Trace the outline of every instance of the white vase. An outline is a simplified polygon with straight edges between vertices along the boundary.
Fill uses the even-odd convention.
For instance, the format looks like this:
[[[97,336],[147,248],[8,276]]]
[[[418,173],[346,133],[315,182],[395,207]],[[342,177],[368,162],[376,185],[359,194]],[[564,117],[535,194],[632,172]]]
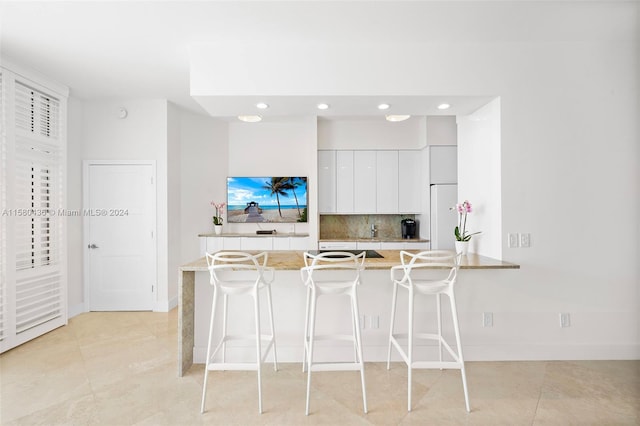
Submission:
[[[214,230],[216,235],[220,235],[222,232],[222,225],[214,225]]]
[[[455,241],[455,245],[456,253],[458,254],[467,255],[468,251],[469,243],[469,241]]]

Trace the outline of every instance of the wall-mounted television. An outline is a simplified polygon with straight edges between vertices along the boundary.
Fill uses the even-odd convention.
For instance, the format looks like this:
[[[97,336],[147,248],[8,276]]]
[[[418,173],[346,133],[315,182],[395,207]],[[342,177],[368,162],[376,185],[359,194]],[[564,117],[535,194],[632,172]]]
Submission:
[[[307,177],[227,177],[227,223],[284,223],[307,222],[307,210],[308,196]]]

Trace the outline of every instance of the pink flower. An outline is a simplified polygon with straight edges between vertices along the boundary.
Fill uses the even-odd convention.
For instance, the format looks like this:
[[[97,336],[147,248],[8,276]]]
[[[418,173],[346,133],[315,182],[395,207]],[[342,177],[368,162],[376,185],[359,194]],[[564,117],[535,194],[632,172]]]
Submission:
[[[224,207],[227,206],[225,202],[221,203],[217,203],[211,200],[210,204],[215,208],[216,212],[214,216],[213,217],[213,223],[216,225],[222,225],[223,221],[222,215],[224,211]]]
[[[469,241],[472,235],[477,234],[481,232],[470,233],[472,234],[467,233],[466,228],[467,214],[472,212],[472,206],[468,199],[459,204],[456,204],[455,208],[457,211],[459,215],[458,226],[455,227],[454,232],[457,241]],[[454,208],[451,208],[452,211]]]

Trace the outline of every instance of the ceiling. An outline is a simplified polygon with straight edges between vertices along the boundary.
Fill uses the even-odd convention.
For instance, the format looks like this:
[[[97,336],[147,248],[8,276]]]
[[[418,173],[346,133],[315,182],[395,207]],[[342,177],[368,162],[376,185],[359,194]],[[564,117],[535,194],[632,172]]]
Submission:
[[[240,113],[255,114],[255,103],[261,101],[270,104],[270,109],[261,114],[275,116],[307,114],[334,117],[385,115],[374,107],[379,102],[386,102],[398,107],[395,111],[417,115],[467,114],[487,102],[489,97],[458,97],[452,101],[443,97],[404,96],[380,98],[375,96],[317,98],[312,97],[239,97],[233,96],[194,100],[189,93],[189,46],[196,43],[263,40],[331,41],[356,40],[395,42],[431,42],[439,40],[468,40],[470,31],[475,29],[472,40],[497,41],[531,37],[536,28],[529,25],[527,31],[518,30],[523,24],[516,19],[497,25],[493,3],[477,6],[473,16],[483,23],[480,27],[444,2],[324,1],[257,2],[241,1],[158,1],[154,2],[124,1],[27,2],[23,1],[0,1],[0,48],[3,56],[20,65],[36,70],[70,88],[72,96],[85,100],[114,99],[166,99],[186,109],[219,117],[230,117]],[[443,100],[456,107],[444,113],[434,107]],[[331,109],[320,113],[315,107],[318,102],[331,103]],[[528,3],[515,2],[523,9]]]

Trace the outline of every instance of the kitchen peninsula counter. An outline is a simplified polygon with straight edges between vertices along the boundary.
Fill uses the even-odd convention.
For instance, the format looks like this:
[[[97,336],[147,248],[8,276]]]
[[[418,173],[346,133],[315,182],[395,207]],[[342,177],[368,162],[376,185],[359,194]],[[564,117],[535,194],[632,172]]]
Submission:
[[[196,316],[196,275],[200,276],[199,282],[208,282],[208,272],[206,258],[203,257],[180,267],[179,283],[178,320],[178,375],[182,376],[193,364],[195,351],[194,342],[195,317],[204,317],[203,312]],[[278,296],[274,294],[275,311],[284,317],[290,308],[303,309],[304,303],[304,291],[300,282],[299,269],[304,266],[304,251],[268,251],[268,265],[276,269],[276,278],[272,286],[274,293],[278,293],[279,287],[287,295],[286,308],[279,309],[278,305],[279,301]],[[369,275],[364,285],[369,293],[380,299],[380,302],[387,303],[387,296],[385,292],[390,289],[388,271],[391,266],[400,264],[400,250],[377,250],[384,258],[366,258],[364,267]],[[474,254],[470,254],[462,257],[461,270],[519,270],[519,265]],[[298,326],[298,318],[286,318],[282,319],[284,324]],[[290,330],[286,333],[290,336],[296,334],[299,330]],[[292,346],[298,340],[291,338]],[[361,304],[367,304],[366,300],[362,300]],[[406,250],[412,252],[418,252],[414,250]]]

